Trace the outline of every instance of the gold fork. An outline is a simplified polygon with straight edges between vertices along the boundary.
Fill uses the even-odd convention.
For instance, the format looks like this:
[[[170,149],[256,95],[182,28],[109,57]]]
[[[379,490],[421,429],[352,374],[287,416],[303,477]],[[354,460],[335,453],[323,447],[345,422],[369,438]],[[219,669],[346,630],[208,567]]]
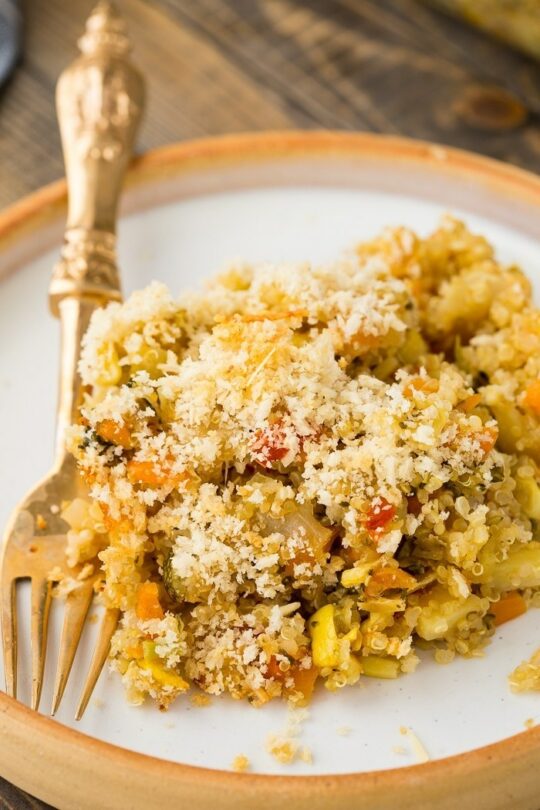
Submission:
[[[93,311],[105,302],[121,299],[115,249],[116,211],[122,180],[129,161],[144,102],[143,79],[126,57],[130,48],[123,20],[110,2],[100,2],[89,18],[79,44],[81,55],[62,74],[57,85],[57,107],[66,169],[69,203],[64,245],[50,285],[50,306],[61,325],[61,354],[56,451],[56,459],[51,473],[32,490],[12,514],[6,532],[0,564],[0,602],[6,693],[17,697],[17,642],[16,585],[19,580],[31,579],[32,708],[38,710],[42,691],[52,584],[50,577],[53,568],[76,579],[81,567],[68,570],[65,559],[67,525],[60,515],[60,503],[88,495],[72,458],[66,450],[66,430],[77,418],[82,396],[82,384],[78,371],[81,342]],[[55,713],[62,699],[94,591],[97,572],[82,582],[67,596],[51,713]],[[82,716],[105,661],[119,616],[115,610],[105,611],[96,648],[77,711],[77,720]]]

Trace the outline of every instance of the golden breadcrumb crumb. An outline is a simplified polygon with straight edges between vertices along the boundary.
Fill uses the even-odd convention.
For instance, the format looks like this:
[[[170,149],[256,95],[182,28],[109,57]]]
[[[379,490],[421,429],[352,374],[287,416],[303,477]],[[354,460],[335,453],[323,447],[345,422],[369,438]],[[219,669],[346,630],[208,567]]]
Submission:
[[[242,754],[238,754],[234,759],[232,763],[232,769],[237,772],[244,772],[250,769],[250,761],[246,755]]]
[[[196,693],[191,696],[190,700],[192,704],[197,707],[206,707],[211,705],[211,699],[209,695],[202,693]]]
[[[266,746],[266,750],[279,762],[283,764],[289,764],[293,762],[299,753],[299,748],[298,744],[294,739],[280,735],[275,734],[271,734],[267,737]]]

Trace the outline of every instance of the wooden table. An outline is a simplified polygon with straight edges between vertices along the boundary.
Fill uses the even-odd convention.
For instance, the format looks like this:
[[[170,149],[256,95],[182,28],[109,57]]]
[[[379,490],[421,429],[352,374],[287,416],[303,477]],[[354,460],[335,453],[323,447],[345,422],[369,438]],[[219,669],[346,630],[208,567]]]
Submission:
[[[149,104],[140,142],[141,150],[179,139],[244,130],[326,128],[397,133],[471,149],[540,172],[540,66],[414,0],[136,0],[118,0],[130,24],[136,60],[149,78]],[[62,162],[54,109],[54,84],[59,73],[75,54],[75,41],[92,6],[92,0],[25,0],[25,55],[18,72],[0,97],[0,206],[7,205],[34,189],[61,176]],[[44,808],[42,804],[0,780],[0,808]]]

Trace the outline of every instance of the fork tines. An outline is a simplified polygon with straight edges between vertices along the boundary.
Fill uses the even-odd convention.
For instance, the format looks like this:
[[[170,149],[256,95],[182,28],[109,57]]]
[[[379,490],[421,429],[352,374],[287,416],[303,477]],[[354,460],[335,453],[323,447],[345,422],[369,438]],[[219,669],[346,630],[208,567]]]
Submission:
[[[40,551],[46,546],[46,566],[51,566],[51,557],[58,557],[58,563],[63,562],[66,536],[44,537],[24,543],[21,538],[8,535],[3,551],[0,585],[0,612],[6,691],[11,697],[17,698],[18,641],[16,589],[18,581],[31,580],[31,667],[32,673],[31,706],[35,711],[39,708],[43,686],[53,585],[46,570]],[[88,613],[93,600],[96,574],[78,584],[66,597],[64,617],[53,694],[51,714],[55,714],[60,706],[71,671]],[[108,608],[104,613],[92,661],[81,695],[76,714],[78,720],[83,716],[109,652],[111,639],[118,622],[119,612]]]

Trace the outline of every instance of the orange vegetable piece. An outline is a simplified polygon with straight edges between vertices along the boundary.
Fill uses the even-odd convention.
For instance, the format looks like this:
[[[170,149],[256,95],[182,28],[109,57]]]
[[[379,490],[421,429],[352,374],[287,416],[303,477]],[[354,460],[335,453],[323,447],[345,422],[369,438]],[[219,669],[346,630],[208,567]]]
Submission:
[[[272,655],[269,660],[267,667],[266,673],[266,677],[270,679],[271,678],[275,680],[282,681],[286,677],[287,673],[283,672],[280,668],[276,656]]]
[[[404,395],[409,398],[413,397],[415,392],[420,392],[428,394],[437,392],[439,388],[439,380],[432,378],[415,377],[407,384],[404,390]]]
[[[402,589],[406,590],[414,587],[417,583],[414,577],[402,569],[388,566],[376,570],[370,578],[365,590],[366,595],[370,597],[376,597],[388,590],[395,589]]]
[[[150,582],[145,582],[139,586],[137,593],[136,610],[137,617],[142,620],[157,619],[164,619],[164,613],[159,600],[158,583]]]
[[[294,686],[285,688],[285,695],[289,696],[295,693],[300,693],[303,697],[301,703],[304,704],[308,703],[312,696],[319,672],[318,668],[313,666],[308,669],[303,668],[295,664],[287,674],[291,676],[294,681]]]
[[[312,568],[316,563],[322,564],[326,558],[326,554],[330,549],[335,536],[335,531],[318,524],[314,517],[312,525],[304,523],[306,534],[304,539],[305,545],[299,548],[295,548],[291,557],[285,561],[284,570],[287,576],[294,576],[294,566],[299,565],[306,564]]]
[[[124,423],[119,423],[111,419],[106,419],[99,423],[96,429],[97,434],[106,441],[123,447],[129,449],[132,445],[131,435],[130,432]]]
[[[309,548],[298,548],[300,549],[295,549],[294,554],[290,559],[287,559],[284,565],[284,573],[290,577],[294,576],[294,566],[306,564],[312,568],[318,561],[315,552]],[[318,556],[324,555],[330,546],[330,542],[327,546],[322,546],[318,551],[320,552]]]
[[[466,413],[470,413],[480,403],[482,398],[480,394],[475,394],[468,397],[459,403],[458,408]]]
[[[525,396],[523,401],[526,407],[534,411],[538,415],[540,416],[540,380],[537,380],[526,388]]]
[[[495,626],[499,626],[506,622],[513,620],[527,611],[527,605],[523,597],[516,591],[505,594],[498,602],[493,603],[490,608],[490,612],[495,616]]]
[[[187,473],[172,474],[169,468],[159,468],[154,462],[148,461],[137,461],[133,460],[128,463],[127,468],[128,477],[131,483],[146,484],[152,486],[176,485],[187,477]]]
[[[380,345],[382,339],[381,336],[359,331],[352,336],[346,345],[350,348],[360,348],[366,350],[376,348]]]
[[[480,446],[486,455],[492,450],[496,443],[498,436],[498,429],[494,427],[485,427],[482,432],[482,433],[477,436]]]

